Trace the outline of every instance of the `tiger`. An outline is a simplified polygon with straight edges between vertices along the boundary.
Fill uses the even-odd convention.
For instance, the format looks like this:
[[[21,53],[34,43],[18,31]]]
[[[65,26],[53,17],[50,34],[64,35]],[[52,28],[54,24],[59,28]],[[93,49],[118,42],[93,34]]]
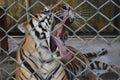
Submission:
[[[38,14],[35,16],[30,18],[26,21],[18,25],[18,29],[25,34],[25,36],[21,43],[19,45],[17,52],[16,59],[18,63],[17,65],[16,63],[16,69],[15,76],[16,80],[55,80],[61,80],[65,73],[65,72],[62,66],[55,60],[54,60],[54,56],[57,56],[56,54],[52,54],[55,49],[53,48],[57,47],[51,42],[55,41],[52,39],[51,32],[52,26],[53,26],[58,23],[59,23],[60,20],[55,21],[56,17],[54,15],[60,16],[59,17],[60,19],[64,19],[64,23],[68,24],[67,23],[69,22],[70,24],[72,21],[73,16],[68,15],[71,14],[72,14],[70,8],[69,10],[67,6],[65,7],[61,7],[62,10],[58,12],[60,13],[54,12],[53,14],[49,8],[48,8],[44,10],[44,11],[39,14]],[[67,76],[63,78],[66,80],[67,80]],[[58,73],[54,75],[51,75],[55,73]],[[58,71],[60,70],[61,72]],[[63,18],[67,18],[65,19]],[[56,58],[58,57],[55,57]],[[60,75],[57,75],[58,74]]]
[[[74,56],[73,56],[77,51],[75,48],[67,46],[65,49],[63,46],[62,42],[64,39],[64,34],[66,29],[63,27],[68,26],[68,27],[73,23],[74,19],[74,14],[68,5],[66,5],[59,8],[62,10],[56,11],[53,10],[53,12],[48,8],[39,14],[38,14],[34,17],[29,18],[28,20],[18,25],[18,29],[25,34],[25,36],[21,43],[20,42],[19,47],[17,51],[16,60],[17,60],[15,76],[16,80],[74,80],[68,72],[67,69],[69,69],[76,74],[77,74],[78,69],[80,72],[80,70],[82,71],[85,67],[82,63],[88,64],[91,63],[90,66],[91,69],[98,69],[99,67],[102,69],[104,69],[104,64],[105,66],[105,70],[108,66],[109,65],[101,62],[91,62],[88,55],[80,53],[79,54],[78,58],[82,61],[78,61],[74,60],[67,66],[62,65],[65,64],[70,60],[74,58]],[[68,48],[70,50],[66,50],[66,48]],[[59,61],[63,62],[63,64],[59,62]],[[57,15],[58,17],[54,16]],[[102,54],[101,52],[100,56]]]

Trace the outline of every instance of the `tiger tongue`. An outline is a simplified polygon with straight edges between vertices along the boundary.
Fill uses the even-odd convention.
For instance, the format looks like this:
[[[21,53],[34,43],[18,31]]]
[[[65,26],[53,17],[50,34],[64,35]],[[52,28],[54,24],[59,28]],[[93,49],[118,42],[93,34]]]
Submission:
[[[61,57],[67,60],[70,60],[72,57],[72,53],[65,48],[62,44],[63,44],[61,40],[60,39],[60,38],[63,33],[62,30],[63,32],[63,28],[64,24],[68,18],[65,18],[63,21],[55,25],[55,31],[53,33],[54,37],[53,38],[55,42],[57,47],[58,47],[60,54]]]
[[[61,40],[59,38],[55,37],[53,37],[58,48],[60,53],[60,56],[66,60],[70,60],[72,57],[73,56],[71,52],[66,49],[65,46],[61,45],[63,44]]]

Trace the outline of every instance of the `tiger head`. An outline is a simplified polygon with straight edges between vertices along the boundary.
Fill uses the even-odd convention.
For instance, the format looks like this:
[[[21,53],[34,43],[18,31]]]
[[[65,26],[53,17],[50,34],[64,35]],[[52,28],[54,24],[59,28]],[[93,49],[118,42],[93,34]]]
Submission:
[[[58,44],[56,40],[56,38],[58,38],[62,41],[64,40],[65,30],[66,32],[65,26],[66,26],[70,27],[68,26],[73,22],[74,16],[72,11],[68,5],[66,5],[59,8],[61,9],[57,11],[55,10],[56,8],[55,9],[47,8],[44,10],[39,14],[38,14],[34,17],[29,18],[28,20],[24,22],[19,25],[18,24],[18,29],[22,32],[26,34],[24,35],[31,37],[37,45],[39,47],[43,47],[43,48],[52,52],[54,52],[58,46]]]

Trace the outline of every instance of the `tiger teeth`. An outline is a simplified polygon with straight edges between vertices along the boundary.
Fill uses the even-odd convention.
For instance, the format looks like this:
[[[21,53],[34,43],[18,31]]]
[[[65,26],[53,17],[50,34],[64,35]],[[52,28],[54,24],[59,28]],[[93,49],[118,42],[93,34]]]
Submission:
[[[58,60],[62,58],[61,57],[57,57],[54,53],[53,56],[53,58]]]
[[[56,51],[58,51],[59,50],[57,46]]]
[[[53,58],[58,60],[61,59],[61,56],[57,56],[56,54],[57,50],[58,52],[59,50],[57,46],[55,53],[53,54]]]

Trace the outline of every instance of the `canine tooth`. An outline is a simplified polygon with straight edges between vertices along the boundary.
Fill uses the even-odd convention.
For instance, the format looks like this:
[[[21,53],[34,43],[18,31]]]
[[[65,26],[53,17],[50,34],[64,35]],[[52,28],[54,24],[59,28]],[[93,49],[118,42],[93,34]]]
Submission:
[[[53,58],[55,59],[59,59],[57,60],[61,59],[61,57],[57,57],[54,53]]]

